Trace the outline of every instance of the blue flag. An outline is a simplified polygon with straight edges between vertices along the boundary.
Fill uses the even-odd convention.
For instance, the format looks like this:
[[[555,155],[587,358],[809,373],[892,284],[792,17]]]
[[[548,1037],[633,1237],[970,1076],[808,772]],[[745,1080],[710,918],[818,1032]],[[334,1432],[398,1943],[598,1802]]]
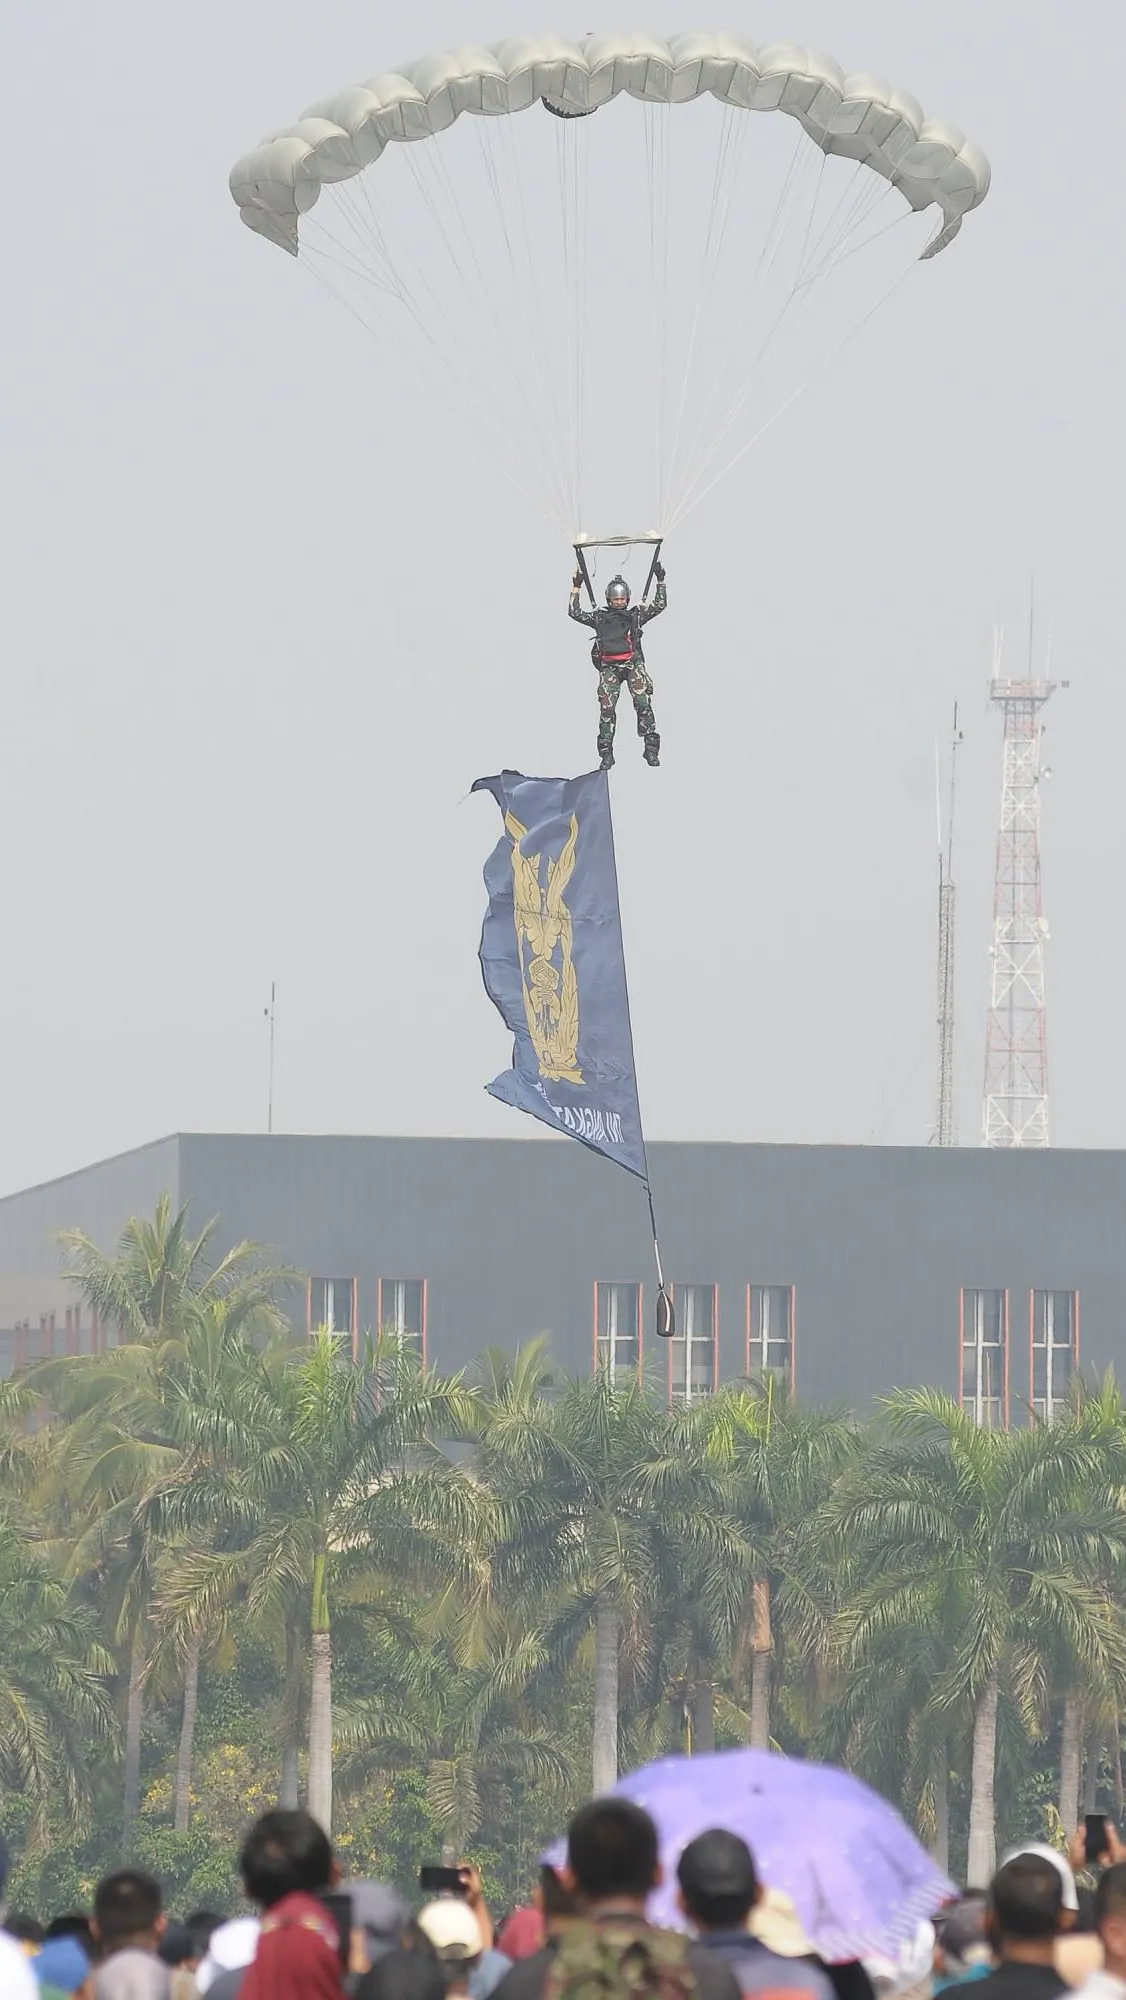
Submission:
[[[512,1067],[487,1086],[490,1094],[571,1135],[648,1182],[635,1071],[607,774],[598,770],[571,780],[528,778],[512,771],[477,780],[472,790],[490,790],[504,815],[505,832],[483,871],[490,900],[481,935],[480,958],[486,989],[515,1037]]]

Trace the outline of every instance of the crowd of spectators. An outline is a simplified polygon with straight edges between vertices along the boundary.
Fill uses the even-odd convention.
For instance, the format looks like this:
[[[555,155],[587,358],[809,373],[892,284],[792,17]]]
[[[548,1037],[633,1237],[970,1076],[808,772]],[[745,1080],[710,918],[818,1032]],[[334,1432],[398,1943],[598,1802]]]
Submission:
[[[899,1959],[835,1964],[821,1960],[788,1896],[760,1881],[747,1842],[718,1826],[685,1846],[675,1871],[684,1932],[654,1927],[646,1911],[661,1874],[656,1828],[645,1811],[625,1799],[603,1798],[584,1806],[570,1823],[565,1866],[541,1868],[533,1896],[495,1931],[479,1873],[466,1862],[441,1893],[413,1912],[397,1890],[376,1880],[345,1881],[327,1836],[306,1811],[267,1812],[250,1830],[239,1857],[246,1912],[231,1917],[202,1909],[175,1920],[165,1909],[159,1882],[137,1868],[120,1869],[99,1882],[90,1911],[62,1913],[45,1922],[7,1912],[0,1933],[0,2000],[361,2000],[617,2000],[913,2000],[928,2000],[972,1983],[975,2000],[1053,2000],[1075,1992],[1085,2000],[1126,2000],[1126,1848],[1111,1827],[1106,1861],[1093,1888],[1079,1888],[1077,1873],[1091,1877],[1080,1832],[1067,1855],[1038,1842],[1007,1853],[987,1889],[969,1891],[924,1922]],[[0,1841],[0,1900],[9,1860]]]

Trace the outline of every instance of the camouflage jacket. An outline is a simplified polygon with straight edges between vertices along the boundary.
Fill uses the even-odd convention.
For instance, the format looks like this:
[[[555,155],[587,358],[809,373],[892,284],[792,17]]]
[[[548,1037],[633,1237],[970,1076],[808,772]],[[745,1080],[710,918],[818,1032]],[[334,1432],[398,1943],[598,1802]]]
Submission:
[[[604,655],[625,657],[628,645],[631,657],[643,659],[641,629],[652,619],[660,615],[668,607],[666,586],[663,580],[657,584],[652,601],[633,606],[624,614],[607,606],[584,607],[577,592],[572,592],[568,609],[571,618],[593,629],[595,641],[592,655],[597,665]],[[623,618],[628,619],[628,630],[623,629]]]

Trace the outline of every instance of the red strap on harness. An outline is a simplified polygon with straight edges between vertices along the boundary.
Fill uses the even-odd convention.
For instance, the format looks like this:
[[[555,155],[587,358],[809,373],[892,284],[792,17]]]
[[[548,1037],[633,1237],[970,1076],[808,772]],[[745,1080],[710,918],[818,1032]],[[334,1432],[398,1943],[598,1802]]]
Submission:
[[[621,663],[631,661],[635,656],[633,648],[629,652],[618,654],[608,654],[600,650],[600,658],[605,663]]]

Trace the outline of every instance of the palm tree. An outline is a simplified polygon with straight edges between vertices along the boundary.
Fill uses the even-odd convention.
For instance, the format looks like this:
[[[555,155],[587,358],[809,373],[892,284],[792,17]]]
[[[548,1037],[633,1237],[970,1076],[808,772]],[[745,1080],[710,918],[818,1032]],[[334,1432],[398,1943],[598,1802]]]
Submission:
[[[31,1803],[34,1831],[44,1832],[50,1808],[62,1799],[77,1820],[81,1815],[87,1796],[87,1762],[90,1746],[112,1742],[115,1728],[107,1681],[114,1663],[98,1641],[95,1618],[29,1548],[24,1534],[10,1519],[0,1518],[0,1789]]]
[[[494,1588],[506,1599],[514,1591],[538,1611],[551,1655],[572,1654],[593,1637],[594,1667],[592,1780],[596,1794],[609,1788],[617,1777],[620,1673],[624,1650],[635,1657],[644,1650],[647,1619],[653,1603],[657,1572],[657,1519],[644,1471],[654,1461],[663,1415],[654,1408],[637,1376],[617,1385],[601,1370],[593,1378],[568,1382],[553,1401],[542,1395],[543,1343],[532,1343],[509,1373],[492,1380],[484,1398],[476,1452],[477,1471],[496,1498],[500,1527],[493,1562]]]
[[[948,1398],[932,1391],[914,1391],[891,1399],[884,1434],[833,1497],[837,1531],[854,1549],[861,1584],[853,1618],[853,1641],[862,1648],[877,1632],[921,1628],[933,1617],[936,1586],[945,1596],[960,1634],[935,1700],[950,1715],[967,1703],[973,1714],[968,1881],[987,1883],[995,1864],[994,1797],[999,1702],[1008,1687],[1031,1728],[1043,1693],[1044,1660],[1052,1645],[1063,1646],[1092,1673],[1123,1671],[1121,1636],[1098,1585],[1098,1576],[1119,1563],[1126,1548],[1126,1517],[1100,1480],[1100,1457],[1080,1426],[1065,1423],[1004,1434],[981,1429]]]
[[[114,1607],[114,1641],[127,1661],[123,1787],[123,1852],[128,1856],[139,1802],[141,1737],[151,1641],[154,1582],[158,1561],[149,1502],[154,1491],[177,1474],[181,1455],[166,1422],[169,1402],[177,1392],[206,1396],[222,1368],[232,1366],[254,1341],[276,1339],[289,1329],[277,1295],[293,1274],[268,1262],[257,1245],[240,1242],[209,1269],[206,1260],[217,1226],[211,1221],[196,1238],[188,1234],[186,1207],[174,1215],[165,1194],[152,1219],[130,1218],[111,1256],[81,1232],[66,1232],[67,1273],[92,1311],[118,1332],[119,1344],[107,1353],[45,1361],[32,1370],[30,1381],[56,1419],[53,1473],[65,1485],[77,1514],[70,1574],[84,1574]],[[185,1657],[191,1713],[191,1648]]]
[[[163,1493],[162,1525],[193,1544],[180,1561],[174,1610],[187,1625],[204,1625],[240,1596],[252,1621],[276,1635],[292,1632],[301,1606],[309,1635],[308,1805],[315,1818],[332,1830],[332,1665],[331,1610],[334,1580],[349,1555],[359,1550],[379,1570],[459,1565],[474,1502],[470,1485],[449,1463],[436,1440],[457,1436],[473,1419],[472,1399],[458,1381],[439,1376],[393,1342],[372,1344],[358,1366],[352,1363],[350,1345],[323,1329],[280,1369],[266,1359],[231,1382],[207,1407],[181,1402],[170,1417],[190,1470]]]
[[[745,1737],[747,1721],[735,1698],[731,1670],[749,1598],[769,1556],[753,1520],[749,1537],[740,1518],[741,1493],[735,1440],[745,1411],[742,1391],[726,1387],[710,1398],[671,1411],[654,1425],[648,1455],[637,1471],[642,1504],[651,1518],[657,1594],[652,1645],[663,1699],[668,1691],[670,1670],[691,1721],[691,1746],[701,1754],[715,1749],[717,1705],[721,1703],[726,1727],[738,1726]]]
[[[1069,1834],[1079,1823],[1085,1725],[1106,1726],[1117,1737],[1118,1688],[1114,1679],[1095,1675],[1069,1648],[1056,1646],[1049,1666],[1049,1692],[1060,1705],[1061,1722],[1060,1741],[1059,1815]],[[1089,1384],[1077,1375],[1070,1388],[1068,1421],[1078,1426],[1100,1461],[1095,1491],[1126,1498],[1126,1400],[1110,1373],[1100,1384]],[[1126,1614],[1123,1602],[1123,1575],[1118,1567],[1103,1572],[1100,1583],[1111,1616]],[[1097,1766],[1097,1749],[1092,1762]]]
[[[130,1217],[111,1256],[80,1230],[64,1231],[59,1238],[65,1254],[64,1273],[104,1326],[114,1327],[122,1344],[176,1342],[182,1339],[198,1310],[221,1298],[227,1303],[226,1332],[245,1331],[261,1337],[288,1334],[290,1324],[277,1294],[294,1283],[295,1272],[269,1263],[260,1246],[245,1240],[233,1246],[213,1264],[208,1259],[219,1226],[217,1217],[208,1221],[196,1237],[189,1234],[187,1204],[173,1214],[169,1194],[161,1195],[153,1219]]]
[[[819,1597],[813,1573],[803,1557],[811,1518],[859,1447],[856,1427],[841,1410],[810,1410],[798,1404],[787,1388],[771,1375],[763,1383],[732,1389],[717,1405],[718,1422],[711,1435],[710,1456],[730,1482],[732,1512],[747,1545],[758,1553],[754,1582],[745,1600],[738,1652],[751,1654],[750,1744],[765,1749],[771,1741],[771,1680],[778,1633],[789,1631],[796,1654],[809,1659],[826,1645],[833,1606]]]

